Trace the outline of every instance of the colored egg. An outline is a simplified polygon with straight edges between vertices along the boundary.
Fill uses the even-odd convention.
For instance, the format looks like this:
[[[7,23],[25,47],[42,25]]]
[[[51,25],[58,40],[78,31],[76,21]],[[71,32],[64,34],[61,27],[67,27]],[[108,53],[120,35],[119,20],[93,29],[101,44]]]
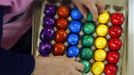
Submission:
[[[58,18],[56,22],[56,25],[57,29],[65,29],[63,30],[67,29],[68,25],[68,20],[64,18]]]
[[[96,30],[97,35],[100,36],[106,36],[108,32],[108,27],[105,25],[101,24],[100,26],[99,24]]]
[[[120,55],[119,52],[115,51],[110,51],[107,53],[107,57],[106,58],[109,63],[117,64],[119,60],[120,56],[119,58]]]
[[[39,53],[43,56],[47,56],[51,53],[52,49],[52,44],[47,42],[41,42],[39,45]]]
[[[96,61],[100,62],[105,60],[106,56],[106,51],[99,49],[100,50],[96,50],[94,54],[94,57],[95,61]]]
[[[110,17],[110,14],[106,11],[102,12],[98,17],[98,19],[99,23],[104,24],[105,24],[109,21]]]
[[[80,56],[81,60],[85,60],[89,61],[93,56],[93,50],[89,48],[82,48],[80,52]]]
[[[40,37],[41,41],[51,41],[53,39],[54,33],[54,29],[50,27],[48,27],[44,28],[41,32]]]
[[[103,62],[95,62],[92,66],[91,68],[92,72],[96,75],[101,75],[103,73],[104,67],[105,67]]]
[[[67,41],[69,45],[77,45],[79,41],[79,36],[76,34],[71,34],[67,37]]]
[[[51,16],[51,17],[55,16],[57,8],[57,6],[52,4],[47,4],[45,5],[44,14],[47,16]]]
[[[53,51],[53,53],[55,56],[59,56],[64,55],[65,51],[65,45],[61,43],[58,43],[54,44]]]
[[[71,58],[74,57],[78,57],[79,53],[79,48],[76,46],[72,46],[68,48],[67,52],[67,56]]]
[[[95,46],[99,49],[104,49],[105,48],[107,44],[107,40],[106,39],[102,37],[97,37],[99,38],[96,38],[95,42]]]
[[[89,35],[94,33],[95,31],[95,25],[92,23],[86,22],[88,23],[85,23],[84,27],[83,25],[83,30],[84,34],[89,34]]]
[[[105,65],[105,67],[104,71],[105,75],[117,75],[117,73],[118,67],[114,64],[109,64],[109,63]]]
[[[93,21],[93,17],[92,13],[89,12],[87,16],[87,21]]]
[[[82,42],[81,40],[82,46],[86,47],[90,47],[93,46],[94,42],[94,38],[92,36],[88,35],[84,35],[82,38]]]
[[[46,27],[54,27],[55,25],[55,19],[50,17],[44,17],[43,20],[43,26]]]
[[[114,26],[110,27],[109,31],[109,35],[113,38],[119,38],[121,36],[122,32],[122,30],[120,26]]]
[[[70,32],[75,33],[79,33],[81,29],[81,25],[82,27],[81,22],[77,21],[71,21],[69,25],[69,28]]]
[[[78,8],[73,8],[71,12],[71,15],[72,19],[81,19],[82,18],[82,14],[80,12]]]
[[[120,50],[120,49],[122,45],[122,41],[118,38],[111,38],[108,43],[108,48],[111,50],[115,50],[116,51]]]
[[[89,72],[91,67],[91,63],[90,65],[89,61],[83,60],[79,61],[84,65],[84,70],[81,72],[84,74]]]
[[[55,36],[55,42],[60,43],[64,43],[66,41],[67,35],[66,31],[62,30],[57,30]]]
[[[122,25],[125,19],[124,15],[121,13],[113,13],[111,16],[111,23],[114,25]]]
[[[69,17],[70,13],[68,12],[70,11],[68,7],[63,5],[59,7],[57,11],[57,13],[59,17],[64,17],[65,18]]]

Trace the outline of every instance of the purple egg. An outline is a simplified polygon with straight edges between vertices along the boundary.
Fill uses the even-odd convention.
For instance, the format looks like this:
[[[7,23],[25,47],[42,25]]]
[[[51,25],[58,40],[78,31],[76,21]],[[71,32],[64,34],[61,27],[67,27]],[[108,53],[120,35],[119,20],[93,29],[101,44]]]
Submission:
[[[54,27],[55,23],[55,19],[50,17],[44,17],[43,19],[43,23],[44,27]]]
[[[47,42],[43,43],[42,41],[39,45],[39,51],[42,56],[49,56],[50,52],[51,54],[52,48],[52,44]]]
[[[57,9],[56,5],[50,4],[46,4],[44,12],[45,15],[48,16],[54,17],[54,16],[56,13],[56,9]]]
[[[40,37],[41,41],[45,41],[44,42],[53,40],[54,35],[54,31],[55,32],[53,28],[49,27],[44,28],[41,32]]]

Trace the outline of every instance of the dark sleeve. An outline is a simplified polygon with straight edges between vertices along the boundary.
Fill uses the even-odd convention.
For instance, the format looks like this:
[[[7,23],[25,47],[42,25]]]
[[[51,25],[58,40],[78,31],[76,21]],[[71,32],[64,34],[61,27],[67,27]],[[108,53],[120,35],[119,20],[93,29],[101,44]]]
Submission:
[[[11,52],[6,50],[2,48],[0,48],[0,75],[31,75],[32,71],[33,73],[35,62],[34,57],[31,55],[23,55]],[[2,32],[2,27],[3,19],[2,19],[5,12],[4,13],[5,7],[1,7],[0,5],[0,38],[1,40]]]

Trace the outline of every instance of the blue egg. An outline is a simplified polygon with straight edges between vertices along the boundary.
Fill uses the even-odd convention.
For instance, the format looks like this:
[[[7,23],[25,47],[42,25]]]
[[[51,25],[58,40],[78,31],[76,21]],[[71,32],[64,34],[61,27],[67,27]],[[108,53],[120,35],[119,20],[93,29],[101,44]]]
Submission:
[[[81,19],[83,17],[78,8],[73,8],[71,12],[71,15],[72,19]]]
[[[79,41],[79,36],[76,34],[70,34],[67,39],[68,44],[71,45],[77,45]]]
[[[71,58],[74,57],[78,57],[79,53],[79,48],[76,46],[72,46],[68,48],[67,52],[67,56]]]
[[[79,33],[81,31],[82,25],[80,21],[71,21],[69,25],[69,28],[70,32],[75,33]]]

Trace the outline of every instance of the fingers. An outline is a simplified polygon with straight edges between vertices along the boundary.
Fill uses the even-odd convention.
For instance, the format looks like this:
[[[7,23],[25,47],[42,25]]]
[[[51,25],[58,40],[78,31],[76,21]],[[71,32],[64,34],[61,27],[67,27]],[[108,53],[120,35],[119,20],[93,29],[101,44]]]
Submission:
[[[89,1],[88,3],[84,4],[90,11],[91,12],[93,16],[93,19],[96,23],[98,15],[98,11],[96,7],[95,3],[93,3]]]
[[[72,0],[75,5],[76,5],[79,10],[83,15],[84,18],[87,18],[87,9],[78,1],[80,0]]]
[[[97,0],[96,4],[99,12],[100,14],[103,10],[104,12],[105,6],[105,5],[103,1],[104,0]]]
[[[78,62],[75,63],[75,67],[78,71],[82,72],[84,69],[84,65]]]

